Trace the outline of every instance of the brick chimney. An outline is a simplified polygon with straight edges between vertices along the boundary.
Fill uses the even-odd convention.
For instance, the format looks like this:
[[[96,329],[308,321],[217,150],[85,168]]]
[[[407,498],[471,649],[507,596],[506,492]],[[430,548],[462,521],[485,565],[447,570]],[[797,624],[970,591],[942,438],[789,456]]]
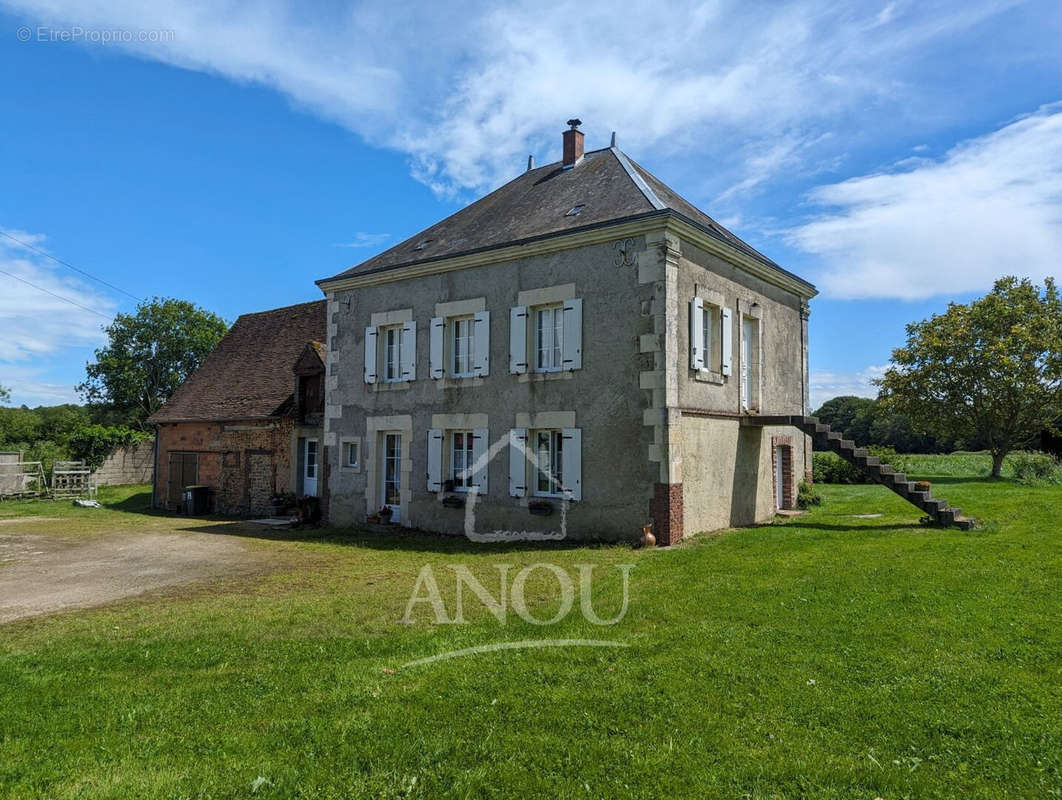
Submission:
[[[582,122],[578,119],[571,119],[566,122],[571,128],[563,132],[562,136],[563,146],[563,152],[562,165],[564,169],[571,169],[582,160],[584,152],[584,134],[577,128]]]

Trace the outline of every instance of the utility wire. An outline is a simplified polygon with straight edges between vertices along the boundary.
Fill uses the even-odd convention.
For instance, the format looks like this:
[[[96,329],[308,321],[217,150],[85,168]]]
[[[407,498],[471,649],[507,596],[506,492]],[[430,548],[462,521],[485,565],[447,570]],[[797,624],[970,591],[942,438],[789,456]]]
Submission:
[[[65,302],[109,320],[110,316],[99,311],[83,305],[35,284],[20,277],[4,270],[0,269],[0,273],[8,276],[14,279]]]
[[[0,229],[0,235],[5,237],[25,248],[41,255],[55,262],[79,273],[93,280],[133,299],[142,302],[143,298],[138,297],[106,281],[95,276],[90,273],[54,256],[28,243],[24,242]]]

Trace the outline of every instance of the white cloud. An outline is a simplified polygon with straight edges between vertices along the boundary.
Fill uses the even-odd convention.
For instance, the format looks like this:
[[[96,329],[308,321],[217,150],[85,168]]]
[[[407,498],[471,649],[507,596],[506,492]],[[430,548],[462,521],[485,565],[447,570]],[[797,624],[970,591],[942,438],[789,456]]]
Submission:
[[[74,346],[97,345],[106,340],[101,327],[107,324],[116,304],[109,298],[93,290],[75,278],[64,274],[43,256],[21,247],[7,238],[0,237],[0,269],[10,275],[0,275],[3,285],[0,295],[0,382],[17,393],[21,388],[15,383],[3,378],[15,363],[31,363],[65,348]],[[11,236],[43,250],[43,236],[8,229]],[[43,289],[90,309],[97,309],[102,316],[71,304],[47,293]]]
[[[812,371],[809,378],[811,409],[818,409],[825,401],[838,396],[853,396],[875,398],[878,394],[877,388],[872,384],[872,380],[882,377],[888,367],[872,365],[861,371],[854,373],[842,373],[826,371]]]
[[[10,389],[12,396],[10,402],[4,405],[16,406],[25,405],[32,407],[43,405],[54,405],[81,402],[73,382],[65,383],[55,379],[49,379],[46,367],[13,364],[0,362],[0,385]]]
[[[489,189],[519,172],[529,151],[541,162],[557,159],[562,121],[575,114],[585,120],[591,146],[604,146],[611,129],[619,131],[621,145],[635,156],[652,151],[655,165],[677,157],[686,173],[712,176],[705,193],[755,190],[814,150],[824,134],[847,123],[854,136],[860,129],[851,118],[871,106],[880,114],[899,116],[911,109],[923,49],[933,42],[950,43],[1013,4],[996,0],[969,0],[956,4],[897,2],[840,8],[826,0],[757,4],[728,0],[678,0],[663,10],[657,0],[537,2],[518,0],[504,4],[479,0],[456,7],[431,0],[398,4],[385,0],[319,7],[288,0],[245,2],[94,0],[0,0],[28,23],[133,30],[173,30],[171,41],[109,45],[145,58],[273,88],[302,108],[340,123],[369,141],[408,154],[414,175],[441,194]]]
[[[996,278],[1009,273],[1039,279],[1057,272],[1062,244],[1062,106],[1054,105],[1015,121],[990,134],[959,144],[939,160],[908,159],[892,170],[817,188],[811,193],[810,200],[830,209],[820,217],[789,232],[790,242],[819,258],[824,266],[816,281],[826,294],[843,298],[890,298],[917,299],[940,295],[947,296],[988,289]]]
[[[366,248],[375,247],[383,244],[391,238],[391,234],[387,233],[378,233],[356,232],[350,242],[341,243],[337,243],[333,246],[348,248]]]

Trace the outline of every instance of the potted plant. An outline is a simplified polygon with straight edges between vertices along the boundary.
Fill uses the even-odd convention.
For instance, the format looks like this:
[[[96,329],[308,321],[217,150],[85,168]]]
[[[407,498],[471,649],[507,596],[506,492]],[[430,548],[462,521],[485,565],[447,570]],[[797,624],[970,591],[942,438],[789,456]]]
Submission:
[[[390,507],[385,505],[376,513],[382,524],[389,524],[394,510]]]

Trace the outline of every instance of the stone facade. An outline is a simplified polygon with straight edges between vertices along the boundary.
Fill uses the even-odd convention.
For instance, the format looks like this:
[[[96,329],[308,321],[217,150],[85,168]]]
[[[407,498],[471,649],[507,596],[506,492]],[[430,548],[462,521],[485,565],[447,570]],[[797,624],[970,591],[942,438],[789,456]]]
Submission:
[[[446,268],[409,277],[375,278],[331,289],[327,285],[329,328],[325,433],[329,463],[329,515],[334,524],[359,524],[383,504],[381,435],[401,435],[399,523],[452,534],[465,530],[466,511],[440,502],[449,492],[431,484],[429,432],[462,429],[486,432],[493,450],[485,475],[487,487],[475,500],[475,531],[503,530],[557,532],[563,523],[567,537],[633,541],[650,521],[659,544],[673,544],[689,533],[768,521],[776,511],[772,442],[788,436],[789,475],[784,505],[791,505],[792,469],[804,470],[811,459],[806,436],[791,428],[755,425],[756,415],[807,413],[806,295],[752,273],[705,248],[711,244],[661,220],[634,234],[570,242],[568,247],[466,268]],[[565,515],[531,516],[535,492],[510,497],[509,432],[542,427],[581,431],[581,498],[567,505]],[[543,299],[582,300],[582,358],[580,368],[545,374],[510,374],[511,309]],[[430,378],[430,324],[450,308],[489,314],[489,373],[474,378]],[[690,368],[690,300],[700,294],[729,309],[733,348],[731,374]],[[369,325],[415,325],[415,379],[393,383],[366,383],[365,340]],[[742,397],[742,359],[755,360],[755,401]],[[756,342],[748,354],[741,351],[743,319],[755,320]],[[341,463],[347,442],[357,442],[363,458],[356,468]]]

